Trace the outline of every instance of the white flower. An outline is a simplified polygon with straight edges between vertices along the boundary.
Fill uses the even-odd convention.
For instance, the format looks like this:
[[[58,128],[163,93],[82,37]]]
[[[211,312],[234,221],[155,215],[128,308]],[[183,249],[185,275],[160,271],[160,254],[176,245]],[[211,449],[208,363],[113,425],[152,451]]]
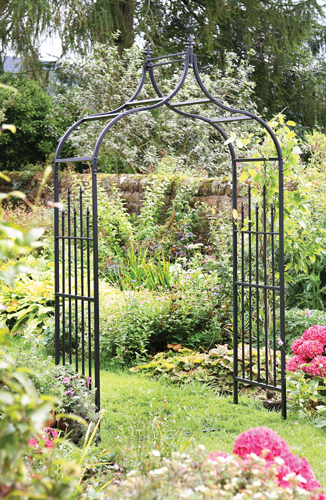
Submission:
[[[300,481],[302,483],[307,483],[307,481],[304,477],[299,474],[296,476],[299,482]]]
[[[180,497],[183,498],[188,498],[194,494],[194,491],[192,489],[188,488],[186,489],[182,492],[180,493]]]
[[[275,457],[274,460],[277,464],[282,465],[286,462],[280,457]]]
[[[152,454],[157,457],[160,457],[160,453],[159,450],[152,450]]]
[[[205,492],[209,489],[206,486],[202,485],[198,485],[198,486],[194,488],[196,492]]]
[[[198,444],[198,448],[203,451],[205,451],[205,449],[206,449],[204,445],[200,444],[199,446]]]

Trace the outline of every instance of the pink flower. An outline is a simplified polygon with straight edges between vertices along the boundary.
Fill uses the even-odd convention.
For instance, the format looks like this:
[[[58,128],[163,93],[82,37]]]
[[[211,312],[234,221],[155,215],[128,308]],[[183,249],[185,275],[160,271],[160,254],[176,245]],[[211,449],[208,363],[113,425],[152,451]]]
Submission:
[[[309,317],[311,313],[308,307],[305,311],[306,316]]]
[[[315,475],[310,466],[309,463],[305,457],[300,458],[296,455],[294,455],[290,452],[281,455],[281,457],[285,463],[279,467],[279,471],[278,476],[279,486],[284,488],[291,487],[290,483],[286,479],[285,477],[288,473],[293,472],[297,475],[300,475],[305,481],[301,481],[300,487],[308,491],[313,491],[320,488],[320,483],[316,479]]]
[[[64,392],[64,395],[70,395],[71,397],[74,396],[74,391],[72,389],[68,389],[68,390]]]
[[[324,348],[323,344],[317,341],[310,340],[306,340],[302,342],[302,343],[297,349],[297,351],[298,355],[302,357],[306,362],[308,362],[313,358],[318,355],[319,355],[323,354]]]
[[[283,341],[280,339],[282,338],[278,338],[277,341],[279,346],[282,346],[283,345]]]
[[[293,372],[293,373],[301,369],[301,364],[302,366],[305,362],[300,356],[296,355],[295,355],[287,361],[286,366],[286,370],[289,371]]]
[[[307,365],[302,368],[306,373],[311,374],[313,378],[317,376],[317,375],[326,378],[326,357],[322,356],[317,356]]]
[[[257,428],[251,428],[237,437],[234,446],[233,453],[245,459],[250,453],[254,453],[258,456],[262,455],[263,450],[269,451],[264,457],[267,461],[281,455],[281,453],[290,452],[290,448],[282,438],[274,431],[265,427],[259,427]]]
[[[87,376],[86,379],[86,387],[89,387],[89,385],[91,381],[91,377],[89,376]]]
[[[314,325],[306,330],[303,334],[301,338],[303,339],[301,340],[312,340],[317,341],[324,345],[326,345],[326,326],[316,325]]]
[[[52,435],[52,439],[53,437],[54,439],[58,437],[59,436],[59,432],[55,429],[52,429],[51,431]]]
[[[45,447],[51,449],[55,448],[54,447],[54,442],[48,439],[45,439]]]
[[[34,447],[36,447],[38,444],[38,439],[36,438],[34,438],[28,441],[29,446]]]
[[[292,344],[292,350],[294,355],[298,355],[298,349],[304,341],[301,336],[301,338],[294,340],[294,342]]]
[[[69,384],[71,381],[69,377],[67,376],[65,376],[62,382],[65,384]]]
[[[208,455],[208,459],[213,460],[211,461],[216,461],[218,457],[228,458],[226,457],[230,456],[226,453],[225,452],[213,451]]]

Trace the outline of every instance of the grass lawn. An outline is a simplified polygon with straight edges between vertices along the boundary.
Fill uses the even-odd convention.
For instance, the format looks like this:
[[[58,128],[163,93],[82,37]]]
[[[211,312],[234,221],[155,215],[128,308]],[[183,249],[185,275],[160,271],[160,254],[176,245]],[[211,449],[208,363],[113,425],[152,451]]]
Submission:
[[[101,393],[102,407],[105,411],[101,426],[102,445],[119,454],[120,462],[128,468],[139,466],[150,460],[150,450],[156,448],[164,453],[168,453],[172,450],[190,449],[199,444],[204,444],[209,452],[216,449],[226,452],[232,451],[235,438],[250,427],[265,426],[275,430],[290,446],[292,452],[307,458],[322,486],[326,488],[326,429],[316,429],[312,423],[302,422],[290,416],[285,422],[281,417],[280,413],[270,412],[261,407],[260,403],[246,397],[241,397],[238,405],[233,405],[231,397],[221,397],[214,395],[213,391],[203,385],[196,384],[178,387],[163,381],[152,379],[125,371],[117,372],[101,371]],[[215,428],[216,432],[201,432]]]

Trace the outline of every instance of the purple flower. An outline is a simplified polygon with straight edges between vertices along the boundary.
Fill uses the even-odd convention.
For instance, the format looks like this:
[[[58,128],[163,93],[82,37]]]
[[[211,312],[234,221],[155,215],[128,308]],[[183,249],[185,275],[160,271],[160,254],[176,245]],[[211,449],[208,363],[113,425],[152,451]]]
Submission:
[[[65,384],[70,384],[71,381],[69,377],[67,376],[65,376],[62,382]]]
[[[309,317],[311,313],[308,307],[305,311],[306,316]]]

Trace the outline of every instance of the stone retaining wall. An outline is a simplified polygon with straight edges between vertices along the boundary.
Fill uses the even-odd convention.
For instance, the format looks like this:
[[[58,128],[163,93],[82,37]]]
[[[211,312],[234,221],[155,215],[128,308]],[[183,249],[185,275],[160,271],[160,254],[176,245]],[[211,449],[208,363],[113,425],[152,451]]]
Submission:
[[[195,196],[193,202],[201,202],[210,207],[215,208],[217,212],[223,212],[227,209],[231,215],[232,203],[232,185],[230,179],[225,177],[217,178],[201,179],[189,177],[182,177],[178,178],[170,176],[162,177],[151,175],[118,175],[102,174],[98,173],[98,185],[102,187],[107,193],[110,199],[111,187],[116,186],[121,193],[123,199],[125,200],[127,209],[130,214],[139,214],[143,201],[147,184],[155,179],[161,179],[168,183],[165,208],[171,207],[171,200],[175,197],[177,186],[183,185],[189,187],[194,187]],[[42,177],[42,173],[28,175],[23,172],[5,172],[10,178],[12,182],[8,182],[0,177],[0,192],[7,193],[15,189],[25,192],[30,200],[34,202]],[[43,189],[41,198],[44,203],[48,201],[53,201],[53,177],[51,177]],[[59,178],[60,191],[63,197],[65,197],[66,190],[71,183],[72,175],[61,172]],[[84,185],[88,185],[91,181],[91,174],[73,174],[74,177],[82,181]],[[238,198],[239,206],[243,199]]]

